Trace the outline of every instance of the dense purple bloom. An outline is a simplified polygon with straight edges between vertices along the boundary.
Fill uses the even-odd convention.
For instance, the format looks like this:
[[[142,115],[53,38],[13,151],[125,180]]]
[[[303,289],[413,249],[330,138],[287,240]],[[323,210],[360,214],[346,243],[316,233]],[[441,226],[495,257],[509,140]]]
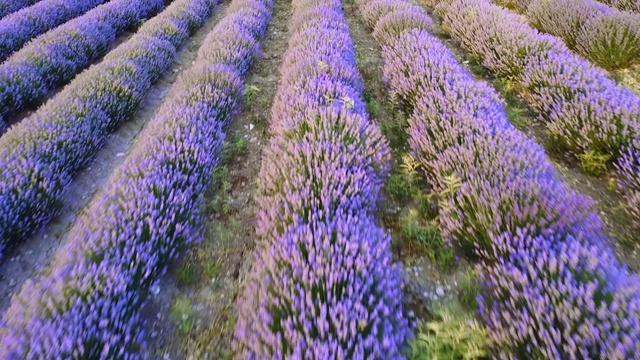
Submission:
[[[603,3],[610,5],[620,10],[634,12],[640,14],[640,0],[597,0]]]
[[[484,0],[455,0],[448,5],[443,21],[443,26],[463,48],[479,58],[484,66],[493,71],[498,75],[516,77],[522,74],[524,66],[528,61],[530,57],[549,50],[562,51],[569,51],[563,42],[554,37],[542,34],[528,25],[525,19],[516,14],[494,5]]]
[[[576,51],[596,64],[606,69],[610,70],[628,67],[640,61],[640,14],[632,14],[610,10],[588,20],[580,30],[576,39]]]
[[[186,3],[178,3],[147,23],[129,41],[108,54],[101,63],[85,71],[33,115],[10,129],[0,140],[0,244],[21,240],[55,216],[64,198],[65,191],[73,176],[102,146],[109,133],[132,115],[146,92],[172,62],[178,45],[186,40],[190,31],[195,29],[194,24],[202,24],[210,12],[213,0],[198,0]],[[162,23],[172,23],[163,27]]]
[[[404,9],[393,10],[380,17],[374,28],[373,35],[381,44],[393,43],[403,30],[409,28],[413,28],[427,30],[431,30],[432,26],[433,26],[431,18],[418,5]]]
[[[534,0],[525,10],[529,21],[533,26],[542,31],[558,37],[562,38],[569,47],[575,48],[578,34],[587,20],[602,13],[607,6],[588,0],[558,0],[554,1],[542,0]]]
[[[640,123],[640,99],[629,90],[621,87],[608,78],[606,73],[568,51],[555,38],[542,35],[524,23],[522,18],[499,7],[482,0],[457,0],[449,4],[443,24],[464,47],[482,60],[484,65],[500,74],[514,75],[534,107],[547,123],[552,134],[559,142],[577,155],[590,151],[595,151],[615,157],[619,155],[621,148],[626,146],[637,137]],[[556,46],[524,46],[535,43],[556,43]],[[506,49],[500,54],[497,49]],[[514,43],[507,39],[517,39]],[[514,53],[518,59],[514,60]]]
[[[0,19],[8,15],[21,9],[43,0],[0,0]]]
[[[619,181],[619,189],[624,197],[627,209],[634,219],[636,227],[640,229],[640,140],[636,140],[625,149],[619,161],[616,165]]]
[[[71,79],[81,70],[108,50],[109,45],[115,41],[116,35],[136,25],[141,19],[154,14],[162,8],[164,2],[160,0],[113,0],[92,10],[85,14],[39,37],[11,56],[0,67],[0,125],[2,125],[2,117],[20,110],[29,104],[41,98],[57,86],[63,84]]]
[[[628,146],[633,139],[640,135],[640,98],[628,89],[621,88],[608,78],[604,71],[593,66],[587,61],[566,52],[549,52],[538,57],[531,59],[525,68],[521,83],[523,88],[527,90],[531,104],[546,122],[549,130],[558,142],[576,154],[580,154],[593,150],[618,157],[622,148]]]
[[[593,0],[560,0],[556,1],[542,0],[534,0],[525,11],[532,25],[541,30],[562,38],[569,47],[596,64],[606,69],[616,69],[630,66],[640,58],[640,15],[627,13],[614,9]]]
[[[439,194],[440,227],[445,238],[480,257],[480,271],[483,288],[480,300],[480,316],[489,327],[490,345],[496,358],[553,358],[622,359],[635,358],[640,351],[640,280],[616,260],[604,231],[604,224],[597,214],[591,200],[572,191],[558,178],[543,149],[514,128],[508,120],[498,94],[487,85],[477,81],[459,64],[453,54],[437,39],[422,29],[406,27],[393,43],[383,46],[384,73],[393,99],[409,107],[409,147],[414,157],[423,165],[429,182]],[[588,92],[599,86],[588,80],[581,82]],[[568,96],[560,90],[547,96]],[[468,11],[471,17],[478,15],[473,9]],[[559,76],[572,76],[570,72]]]
[[[240,357],[248,359],[279,358],[336,359],[401,358],[400,350],[408,334],[408,328],[401,311],[401,280],[391,258],[389,236],[378,226],[374,215],[383,179],[389,171],[389,148],[378,128],[368,120],[362,98],[362,83],[355,65],[355,51],[339,2],[332,0],[293,1],[294,14],[290,22],[291,39],[282,67],[283,78],[272,108],[271,140],[264,152],[260,176],[257,219],[258,240],[253,271],[240,301],[235,345]]]
[[[17,50],[30,40],[35,37],[73,18],[82,14],[105,1],[106,0],[44,0],[30,7],[21,10],[8,16],[0,21],[0,62],[4,61],[10,54]]]
[[[505,234],[492,237],[492,251],[504,254],[497,262],[481,266],[480,281],[485,285],[479,300],[479,313],[490,329],[490,335],[496,358],[504,359],[523,358],[571,359],[636,359],[640,351],[640,282],[637,275],[629,275],[625,267],[617,261],[609,248],[596,244],[584,244],[572,234],[551,234],[544,236],[532,236],[524,230],[514,234]]]
[[[238,28],[221,22],[209,34],[200,49],[195,65],[180,76],[158,113],[143,132],[139,143],[112,176],[105,190],[94,201],[71,231],[68,240],[56,255],[50,274],[28,281],[13,301],[0,324],[0,357],[27,359],[59,358],[86,359],[138,359],[146,357],[140,309],[144,302],[146,290],[165,269],[168,261],[175,257],[183,243],[199,240],[202,235],[200,210],[203,200],[202,195],[211,180],[211,173],[218,162],[224,138],[224,127],[240,108],[242,87],[241,69],[221,63],[211,63],[206,56],[208,52],[217,50],[219,36],[228,36]],[[205,17],[211,4],[204,7],[199,0],[178,0],[167,9],[174,15],[164,20],[179,23],[193,16]],[[256,16],[267,17],[250,21],[257,27],[240,27],[245,31],[258,37],[263,34],[270,17],[271,2],[266,2]],[[240,0],[233,3],[256,7],[256,0]],[[228,13],[229,17],[242,10],[238,9]],[[239,51],[236,56],[245,56],[247,52]]]

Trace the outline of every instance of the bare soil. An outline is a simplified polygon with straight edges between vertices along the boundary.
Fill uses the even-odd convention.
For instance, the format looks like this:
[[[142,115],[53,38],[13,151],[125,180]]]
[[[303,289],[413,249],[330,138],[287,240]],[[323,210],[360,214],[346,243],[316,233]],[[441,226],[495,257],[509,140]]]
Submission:
[[[390,232],[393,239],[392,249],[396,260],[402,265],[403,276],[405,285],[403,302],[407,318],[411,321],[418,321],[430,318],[431,305],[435,301],[443,301],[456,296],[461,279],[471,266],[463,261],[459,262],[451,269],[446,271],[432,261],[426,254],[405,241],[399,233],[398,219],[416,205],[411,200],[401,201],[392,198],[385,192],[385,196],[379,206],[379,218],[383,226]],[[383,133],[391,143],[393,156],[392,163],[394,172],[399,165],[399,155],[407,151],[405,141],[392,129],[397,126],[404,126],[406,121],[404,112],[389,101],[388,90],[383,78],[383,62],[378,44],[371,34],[371,29],[365,24],[357,6],[353,0],[345,0],[343,4],[346,17],[358,56],[358,68],[363,78],[365,90],[364,96],[368,103],[375,104],[368,109],[372,120],[383,129]]]
[[[42,98],[30,104],[28,104],[26,108],[13,115],[10,114],[5,120],[5,128],[0,132],[0,136],[12,126],[20,122],[34,114],[37,110],[48,101],[56,96],[59,92],[63,90],[66,85],[72,81],[76,77],[50,91]],[[112,50],[129,40],[134,35],[136,30],[135,29],[131,31],[126,31],[116,37],[116,39],[108,48],[104,55],[95,60],[94,62],[79,70],[76,75],[79,74],[91,66],[101,63],[106,55]]]
[[[548,157],[558,173],[570,187],[594,200],[596,208],[605,223],[616,253],[621,260],[628,265],[631,270],[636,272],[640,270],[640,238],[633,229],[632,220],[622,206],[623,201],[619,194],[612,190],[609,184],[613,176],[613,170],[600,177],[588,175],[579,166],[575,157],[554,147],[544,124],[528,106],[526,100],[519,92],[505,88],[503,80],[495,76],[488,70],[479,65],[472,56],[467,53],[441,28],[441,18],[423,3],[421,5],[429,12],[434,22],[434,29],[433,34],[441,40],[458,59],[461,64],[479,81],[488,81],[505,98],[510,98],[506,107],[508,115],[516,127],[545,148]],[[517,118],[512,115],[518,113]]]
[[[236,302],[243,289],[244,280],[250,271],[255,238],[254,221],[255,206],[254,199],[261,164],[262,150],[268,139],[267,127],[270,120],[270,109],[278,86],[280,62],[288,44],[287,21],[291,14],[290,3],[285,1],[276,1],[271,22],[262,44],[263,56],[256,61],[245,82],[245,90],[256,93],[246,103],[244,110],[236,117],[228,128],[227,149],[231,149],[219,168],[225,175],[217,176],[213,186],[205,195],[207,206],[206,232],[203,243],[189,248],[178,263],[170,269],[168,276],[160,282],[156,295],[151,298],[149,332],[154,355],[167,359],[221,359],[230,357],[236,314]]]
[[[30,239],[22,244],[6,250],[3,255],[5,260],[0,263],[0,312],[4,311],[9,304],[12,295],[20,290],[23,283],[29,278],[45,270],[60,244],[64,242],[67,234],[78,217],[89,202],[106,184],[110,175],[122,161],[136,143],[138,135],[148,121],[152,119],[178,75],[184,68],[188,68],[196,57],[201,42],[217,21],[212,18],[188,40],[179,50],[171,67],[150,90],[134,116],[111,134],[105,145],[82,171],[75,176],[68,190],[61,213]],[[123,44],[129,36],[119,38],[118,44]]]

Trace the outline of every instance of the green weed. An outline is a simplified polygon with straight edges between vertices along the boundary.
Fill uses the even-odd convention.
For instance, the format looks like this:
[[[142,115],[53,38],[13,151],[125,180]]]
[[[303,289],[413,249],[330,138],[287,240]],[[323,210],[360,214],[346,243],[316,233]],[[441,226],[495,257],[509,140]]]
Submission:
[[[454,256],[453,252],[443,241],[440,230],[436,223],[432,220],[428,220],[421,217],[416,210],[412,209],[399,220],[400,231],[403,239],[409,243],[410,245],[427,254],[432,261],[444,269],[449,269],[454,263]]]
[[[260,90],[257,86],[253,85],[246,85],[244,89],[244,96],[243,98],[245,106],[250,107],[252,103],[257,97],[260,92]]]
[[[186,261],[182,266],[178,268],[176,273],[178,285],[181,286],[188,286],[194,284],[196,281],[196,273],[191,263]]]
[[[435,307],[435,319],[418,325],[418,333],[410,345],[410,360],[424,360],[441,359],[460,360],[483,359],[488,358],[486,330],[469,314],[457,303],[452,301]]]
[[[175,322],[177,323],[178,327],[178,331],[184,334],[188,334],[190,332],[194,322],[194,319],[191,301],[187,298],[178,298],[173,304],[170,310],[170,315]]]
[[[607,164],[611,157],[610,155],[602,154],[594,150],[592,150],[586,153],[578,155],[580,161],[579,166],[588,174],[594,176],[600,176],[606,173],[607,169]]]
[[[478,280],[478,276],[475,270],[469,270],[465,275],[461,281],[459,289],[459,293],[458,297],[461,304],[469,309],[475,313],[478,308],[477,300],[476,299],[478,294],[480,290],[480,285]]]

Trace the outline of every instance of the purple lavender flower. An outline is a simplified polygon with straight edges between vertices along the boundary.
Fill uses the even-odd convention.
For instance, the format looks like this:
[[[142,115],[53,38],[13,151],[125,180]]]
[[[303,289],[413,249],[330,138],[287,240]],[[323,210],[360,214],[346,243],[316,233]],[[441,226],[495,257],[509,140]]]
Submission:
[[[616,260],[604,231],[604,224],[597,214],[591,200],[572,191],[557,176],[543,149],[514,128],[507,119],[501,100],[493,89],[472,77],[441,42],[422,29],[405,29],[395,42],[382,47],[385,77],[393,99],[409,109],[409,146],[414,158],[421,163],[431,184],[440,195],[440,225],[444,237],[480,259],[479,269],[484,287],[479,300],[481,317],[490,329],[490,344],[495,358],[557,358],[620,359],[635,358],[640,351],[640,278],[631,274]],[[536,81],[526,80],[538,95],[534,103],[546,112],[554,109],[550,105],[564,100],[566,105],[583,95],[610,89],[609,83],[594,70],[587,73],[566,58],[567,52],[558,52],[554,62],[558,73],[535,76]],[[453,1],[451,30],[462,33],[480,17],[476,24],[492,25],[496,35],[499,26],[497,8],[479,1]],[[490,54],[499,66],[528,61],[508,55],[505,62],[494,55],[498,52],[483,45],[479,54]],[[635,152],[630,151],[628,161],[621,165],[624,172],[637,174]],[[484,37],[485,33],[475,34],[479,42],[500,40]],[[470,44],[476,45],[471,35],[460,34]],[[515,29],[526,29],[514,17]],[[549,51],[543,61],[549,61],[555,53]],[[525,76],[533,77],[530,69],[525,69]],[[508,34],[507,38],[514,39],[521,35]],[[359,6],[364,7],[367,0],[359,0]],[[528,56],[541,55],[532,50]]]
[[[87,1],[75,0],[44,0],[30,7],[23,9],[4,18],[0,22],[0,62],[4,61],[10,54],[17,50],[30,40],[43,33],[73,18],[82,14],[105,1],[106,0],[91,0]]]
[[[104,54],[115,40],[116,35],[133,26],[142,19],[157,12],[163,5],[163,0],[113,0],[92,10],[85,14],[47,33],[31,42],[0,65],[0,126],[3,117],[20,110],[31,103],[41,98],[56,87],[70,80],[93,60]]]
[[[89,209],[74,226],[67,241],[56,255],[50,272],[27,282],[12,302],[0,323],[0,357],[28,359],[56,358],[87,359],[139,359],[147,357],[140,310],[144,303],[147,289],[164,271],[168,262],[176,256],[182,244],[199,240],[202,235],[202,193],[208,186],[213,168],[217,165],[224,138],[224,127],[240,107],[242,81],[240,69],[221,63],[211,63],[206,56],[209,51],[216,51],[218,37],[238,28],[220,22],[206,38],[193,67],[181,74],[158,113],[143,132],[139,143],[111,177],[106,188],[90,205]],[[212,4],[195,0],[178,0],[163,13],[163,21],[176,23],[180,28],[197,19],[204,21]],[[251,22],[259,28],[242,28],[252,33],[264,33],[273,3],[267,0],[257,15],[268,18]],[[140,56],[137,65],[142,70],[144,54],[157,43],[144,47],[121,50],[118,56]],[[173,27],[157,25],[144,25],[141,31],[145,34]],[[235,2],[255,7],[255,0],[240,0]],[[164,42],[164,35],[158,34],[157,41]],[[230,17],[242,8],[236,5],[236,12],[228,12]],[[153,38],[144,35],[144,44]]]
[[[0,0],[0,19],[14,12],[38,2],[43,0]]]
[[[282,67],[283,78],[272,108],[271,140],[264,153],[260,176],[257,222],[258,245],[254,256],[255,265],[239,306],[235,347],[241,358],[279,358],[284,357],[322,359],[335,358],[401,358],[400,350],[408,334],[407,322],[402,317],[399,270],[391,264],[390,239],[377,225],[374,214],[383,180],[389,170],[389,149],[379,130],[367,118],[362,95],[362,83],[355,66],[355,51],[338,1],[330,0],[293,1],[294,14],[290,23],[291,37]]]
[[[30,117],[10,129],[0,140],[0,205],[0,243],[23,240],[33,231],[43,225],[57,213],[73,175],[101,148],[109,133],[133,114],[146,92],[171,63],[176,51],[175,43],[181,43],[187,39],[191,24],[204,22],[210,11],[212,0],[185,0],[171,6],[161,15],[146,23],[133,38],[107,55],[102,62],[79,75],[73,82]],[[174,26],[162,26],[158,24],[171,22]],[[180,36],[169,41],[168,35]],[[129,9],[132,18],[137,10]],[[169,34],[159,34],[163,30],[168,30]],[[185,30],[175,32],[176,28]]]

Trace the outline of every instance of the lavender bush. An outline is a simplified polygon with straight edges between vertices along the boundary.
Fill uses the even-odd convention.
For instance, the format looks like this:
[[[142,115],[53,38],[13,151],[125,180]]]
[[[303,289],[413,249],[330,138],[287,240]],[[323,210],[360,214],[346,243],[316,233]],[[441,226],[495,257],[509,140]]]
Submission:
[[[443,24],[463,47],[482,60],[484,65],[497,73],[513,75],[532,106],[546,123],[555,143],[579,157],[585,154],[595,155],[617,161],[626,150],[640,135],[640,98],[629,90],[619,86],[607,77],[607,73],[559,46],[551,47],[539,47],[533,51],[527,51],[505,39],[519,38],[523,41],[558,42],[555,38],[542,35],[524,24],[522,19],[504,9],[482,0],[457,0],[443,2],[440,7],[444,14]],[[526,54],[519,63],[513,60],[513,54]],[[509,49],[499,54],[495,49]],[[637,206],[630,203],[631,210]],[[624,173],[623,178],[630,178]]]
[[[616,165],[618,177],[618,187],[625,200],[626,207],[634,219],[636,228],[640,228],[640,144],[640,140],[636,140],[624,150],[623,154],[620,160]]]
[[[121,123],[132,115],[146,92],[171,63],[176,52],[176,46],[188,39],[188,34],[206,19],[212,6],[213,0],[180,1],[144,25],[133,38],[107,55],[101,63],[85,71],[33,115],[10,129],[0,140],[0,244],[23,240],[32,232],[48,222],[61,207],[65,191],[73,176],[102,146],[111,132]]]
[[[493,89],[473,78],[440,41],[422,29],[407,27],[382,48],[385,78],[395,101],[407,104],[410,111],[408,133],[411,152],[424,168],[431,184],[440,195],[440,224],[444,237],[470,251],[481,258],[480,272],[484,287],[480,301],[480,315],[490,329],[489,334],[493,355],[498,358],[560,358],[619,359],[634,358],[640,351],[640,280],[615,259],[592,201],[568,189],[556,175],[542,148],[514,128],[507,119],[501,100]],[[359,0],[362,8],[368,0]]]
[[[532,26],[542,31],[558,37],[562,38],[570,48],[576,48],[576,39],[580,31],[588,20],[602,14],[607,7],[601,4],[587,0],[559,0],[555,1],[543,0],[536,0],[520,11],[526,14]]]
[[[534,0],[525,11],[532,25],[540,30],[562,38],[570,48],[599,66],[609,70],[629,67],[640,58],[640,15],[622,12],[592,0],[561,0],[557,1],[543,0]]]
[[[610,70],[625,68],[630,66],[640,61],[640,14],[631,14],[615,11],[608,11],[601,15],[588,20],[580,30],[576,40],[576,49],[579,53],[603,68]]]
[[[626,269],[613,256],[610,249],[598,244],[586,244],[575,238],[575,234],[550,234],[543,236],[533,236],[523,230],[514,234],[505,234],[493,237],[493,252],[505,254],[497,262],[483,265],[480,278],[485,288],[479,299],[479,313],[490,328],[490,335],[496,358],[505,359],[521,358],[600,359],[635,359],[640,352],[640,282],[637,275],[629,275]]]
[[[640,13],[640,0],[597,0],[603,3],[614,7],[620,10],[633,12]]]
[[[383,178],[388,173],[389,149],[379,130],[367,118],[362,97],[362,84],[355,66],[355,51],[338,1],[330,0],[293,1],[294,14],[290,24],[291,39],[282,67],[283,78],[272,109],[271,140],[264,153],[260,176],[257,221],[258,243],[254,258],[254,266],[239,305],[235,347],[239,358],[251,359],[274,358],[338,359],[355,358],[401,358],[400,350],[408,334],[408,328],[401,311],[401,282],[396,267],[391,263],[390,238],[377,224],[374,214]]]
[[[0,127],[2,123],[2,117],[20,110],[29,104],[41,98],[57,86],[70,80],[81,70],[108,50],[109,45],[115,41],[116,35],[137,24],[141,19],[154,14],[162,8],[164,2],[160,0],[113,0],[90,11],[86,14],[63,25],[34,40],[21,50],[15,53],[4,63],[0,67]]]
[[[209,51],[218,51],[218,37],[229,37],[239,28],[220,22],[206,38],[194,66],[179,77],[168,98],[141,136],[141,141],[112,176],[105,190],[92,202],[90,209],[72,229],[68,240],[56,256],[51,274],[28,282],[13,300],[0,325],[0,357],[28,359],[54,358],[93,359],[137,359],[146,358],[144,336],[141,327],[140,309],[144,302],[146,290],[164,270],[168,261],[176,256],[181,244],[201,238],[201,217],[202,195],[211,179],[211,172],[217,164],[224,137],[224,127],[240,106],[243,70],[221,63],[213,63],[205,58]],[[244,27],[238,35],[258,37],[263,34],[271,14],[272,2],[266,1],[252,22],[257,27]],[[182,17],[175,17],[171,22],[179,22],[195,14],[205,15],[208,11],[198,1],[180,0],[168,9],[182,9]],[[256,0],[234,0],[236,10],[226,13],[230,18],[243,10],[242,4],[257,9]],[[246,52],[238,52],[236,56],[245,56]]]
[[[0,19],[14,12],[38,2],[43,0],[0,0]]]
[[[542,34],[529,26],[523,18],[500,7],[483,0],[456,0],[447,5],[442,25],[446,31],[468,51],[479,58],[484,66],[493,71],[498,75],[517,78],[522,75],[524,67],[530,57],[549,50],[562,51],[569,51],[563,42],[554,37]]]
[[[640,99],[628,89],[621,88],[608,78],[606,72],[592,66],[589,62],[565,52],[549,52],[538,57],[532,58],[525,67],[524,75],[520,81],[522,86],[528,93],[531,105],[546,121],[549,131],[560,144],[576,154],[586,153],[591,150],[617,158],[620,154],[621,149],[627,146],[639,135],[640,115]]]
[[[9,55],[21,47],[31,39],[65,22],[82,14],[100,4],[106,0],[44,0],[30,7],[21,10],[8,16],[0,21],[0,62],[4,61]]]

